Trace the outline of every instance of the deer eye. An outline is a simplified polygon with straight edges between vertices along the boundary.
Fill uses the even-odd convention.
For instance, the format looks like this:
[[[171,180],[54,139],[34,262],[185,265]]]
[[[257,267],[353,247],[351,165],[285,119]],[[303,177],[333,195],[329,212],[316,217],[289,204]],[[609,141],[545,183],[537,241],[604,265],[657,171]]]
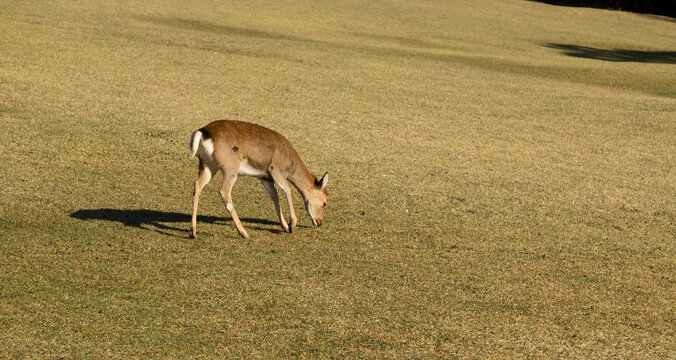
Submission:
[[[325,201],[323,204],[323,207],[326,207],[327,205],[327,204]]]

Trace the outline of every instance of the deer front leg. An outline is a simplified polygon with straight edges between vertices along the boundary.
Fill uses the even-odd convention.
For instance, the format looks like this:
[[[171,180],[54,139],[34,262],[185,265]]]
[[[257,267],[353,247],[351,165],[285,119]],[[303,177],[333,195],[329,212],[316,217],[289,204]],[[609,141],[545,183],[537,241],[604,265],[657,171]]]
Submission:
[[[209,182],[212,177],[212,170],[201,161],[200,160],[199,171],[199,175],[195,181],[193,199],[193,207],[190,230],[190,237],[195,239],[196,235],[196,224],[198,204],[200,195],[205,185]]]
[[[286,179],[282,176],[278,174],[272,173],[273,180],[280,188],[285,195],[286,196],[290,212],[291,221],[289,224],[289,233],[293,233],[293,230],[297,223],[297,219],[293,205],[291,190]]]
[[[231,190],[237,178],[237,175],[223,171],[223,180],[221,188],[219,192],[225,204],[226,208],[230,213],[231,216],[240,235],[244,238],[249,238],[248,234],[242,225],[240,220],[235,210],[234,205],[231,198]]]
[[[278,192],[275,187],[273,182],[269,180],[261,179],[262,184],[270,196],[273,202],[279,219],[282,227],[285,232],[289,232],[289,227],[285,220],[279,204]]]

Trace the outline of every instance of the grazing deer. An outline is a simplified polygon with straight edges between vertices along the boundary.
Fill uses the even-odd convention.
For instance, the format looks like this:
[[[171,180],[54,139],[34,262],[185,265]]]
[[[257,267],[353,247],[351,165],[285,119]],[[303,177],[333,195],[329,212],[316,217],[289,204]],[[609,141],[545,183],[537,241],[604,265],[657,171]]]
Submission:
[[[220,194],[233,220],[240,235],[245,238],[249,237],[236,212],[231,197],[231,190],[238,175],[258,177],[272,199],[284,232],[292,233],[297,221],[292,201],[292,196],[289,183],[295,186],[302,196],[306,210],[314,225],[321,226],[328,197],[326,189],[328,173],[318,180],[308,170],[296,151],[287,139],[277,132],[255,124],[239,121],[222,120],[213,122],[193,133],[190,141],[191,155],[199,157],[199,174],[195,182],[193,201],[193,208],[190,232],[191,239],[196,236],[196,221],[199,197],[203,188],[219,170],[224,174],[220,190]],[[275,184],[280,187],[286,197],[290,212],[291,222],[287,224],[282,213]]]

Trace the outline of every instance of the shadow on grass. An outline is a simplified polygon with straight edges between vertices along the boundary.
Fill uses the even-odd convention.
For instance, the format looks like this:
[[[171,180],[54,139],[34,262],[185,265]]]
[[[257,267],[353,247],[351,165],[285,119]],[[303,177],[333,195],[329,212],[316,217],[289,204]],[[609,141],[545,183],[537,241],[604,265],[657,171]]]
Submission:
[[[463,55],[459,52],[453,53],[442,53],[433,51],[447,46],[417,39],[378,34],[358,33],[347,33],[353,36],[382,41],[379,45],[363,44],[357,41],[346,41],[324,40],[273,32],[219,24],[205,21],[171,17],[131,16],[135,20],[146,23],[153,23],[167,29],[189,29],[214,35],[276,41],[292,41],[304,44],[385,56],[399,57],[407,59],[421,59],[446,63],[461,64],[486,70],[514,74],[559,79],[587,84],[608,86],[634,90],[665,97],[673,97],[674,89],[670,82],[662,76],[649,73],[644,76],[635,76],[629,73],[611,73],[604,69],[587,69],[584,73],[565,66],[554,66],[536,65],[494,57]],[[150,32],[140,35],[133,32],[114,35],[128,40],[179,47],[195,50],[217,52],[245,56],[281,59],[306,64],[324,66],[322,63],[295,53],[291,54],[283,47],[276,46],[250,47],[241,48],[237,42],[225,41],[217,37],[204,36],[188,41],[179,40]],[[544,46],[560,50],[570,56],[584,57],[609,61],[636,61],[660,63],[674,63],[674,52],[649,52],[629,50],[608,50],[561,44],[544,44]],[[271,49],[276,49],[274,54]]]
[[[123,223],[126,226],[136,227],[141,229],[153,231],[170,236],[178,236],[166,231],[176,231],[184,233],[187,238],[189,231],[189,224],[191,220],[191,215],[182,213],[140,209],[132,209],[128,210],[116,209],[102,208],[100,209],[83,209],[73,212],[70,216],[77,219],[84,220],[104,220]],[[211,223],[209,224],[221,223],[225,224],[231,222],[231,218],[218,217],[214,216],[197,216],[197,223]],[[244,223],[262,225],[275,225],[280,226],[278,222],[263,219],[239,218]],[[252,229],[268,231],[277,234],[282,233],[281,230],[257,226],[253,226]],[[185,225],[180,227],[168,225],[165,223],[184,223]]]
[[[566,44],[548,43],[546,47],[560,50],[564,54],[571,57],[586,58],[614,62],[628,62],[651,63],[676,64],[676,51],[644,51],[621,49],[602,49],[590,47]]]

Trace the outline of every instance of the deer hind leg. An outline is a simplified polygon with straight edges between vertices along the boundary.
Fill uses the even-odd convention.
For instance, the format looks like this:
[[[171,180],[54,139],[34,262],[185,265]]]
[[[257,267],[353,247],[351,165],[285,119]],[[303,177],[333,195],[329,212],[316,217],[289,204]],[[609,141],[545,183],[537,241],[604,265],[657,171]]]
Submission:
[[[286,196],[289,208],[291,220],[288,232],[292,234],[293,230],[297,223],[297,219],[294,208],[292,198],[291,190],[288,183],[284,177],[277,173],[271,171],[271,175],[274,181],[280,188],[285,195]]]
[[[289,228],[284,217],[280,207],[279,202],[278,193],[274,185],[274,182],[269,180],[261,179],[262,184],[270,196],[274,204],[278,217],[283,228],[285,232],[289,232]]]
[[[213,175],[217,170],[215,171],[200,160],[199,167],[199,173],[197,178],[195,181],[193,199],[193,207],[190,230],[190,237],[195,239],[196,235],[196,224],[198,204],[200,195],[204,187],[211,179]]]
[[[248,234],[242,225],[240,220],[235,210],[233,202],[232,203],[231,192],[232,188],[237,178],[237,172],[238,167],[234,167],[235,171],[233,172],[222,169],[223,175],[223,180],[221,188],[219,192],[225,204],[226,208],[230,213],[231,216],[240,235],[244,238],[249,238]]]

